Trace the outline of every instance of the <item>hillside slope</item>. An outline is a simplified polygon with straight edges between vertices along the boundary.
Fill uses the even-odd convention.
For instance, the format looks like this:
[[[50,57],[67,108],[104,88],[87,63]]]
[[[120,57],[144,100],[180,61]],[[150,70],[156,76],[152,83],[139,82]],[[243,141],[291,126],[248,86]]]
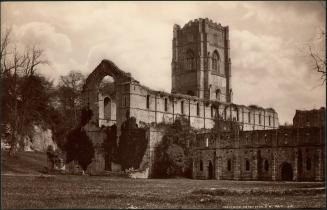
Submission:
[[[10,157],[8,153],[9,152],[3,151],[1,153],[1,173],[4,174],[8,173],[29,174],[37,174],[41,173],[45,171],[44,169],[46,166],[47,162],[47,158],[46,153],[40,152],[18,152],[17,156],[15,157]]]

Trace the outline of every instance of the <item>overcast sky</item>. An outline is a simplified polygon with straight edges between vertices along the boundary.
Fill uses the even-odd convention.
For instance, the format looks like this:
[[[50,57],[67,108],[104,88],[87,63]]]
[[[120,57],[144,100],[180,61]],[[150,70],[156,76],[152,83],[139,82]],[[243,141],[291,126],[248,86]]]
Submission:
[[[112,61],[121,69],[132,74],[132,76],[143,84],[154,89],[170,92],[171,88],[171,67],[173,24],[178,24],[182,26],[190,20],[207,17],[224,26],[228,25],[230,29],[230,40],[231,46],[233,103],[246,105],[255,104],[265,107],[273,107],[279,114],[280,123],[291,122],[296,109],[311,109],[325,106],[325,85],[321,85],[320,75],[312,70],[312,65],[303,50],[307,45],[312,43],[319,44],[319,31],[325,28],[325,9],[320,2],[188,2],[60,2],[1,2],[1,28],[12,27],[13,38],[17,43],[26,44],[37,44],[46,50],[46,55],[52,65],[42,68],[39,72],[54,80],[72,70],[78,70],[87,75],[104,59],[108,59]]]

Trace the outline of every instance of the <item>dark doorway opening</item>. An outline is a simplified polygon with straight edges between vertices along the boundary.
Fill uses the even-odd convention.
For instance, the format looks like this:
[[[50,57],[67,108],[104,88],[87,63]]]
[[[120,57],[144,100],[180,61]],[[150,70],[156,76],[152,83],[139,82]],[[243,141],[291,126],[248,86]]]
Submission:
[[[213,165],[211,161],[209,161],[208,170],[208,179],[213,179],[214,178],[214,174]]]
[[[281,167],[281,177],[283,181],[292,181],[293,179],[293,170],[291,164],[287,163],[288,162],[284,162]]]

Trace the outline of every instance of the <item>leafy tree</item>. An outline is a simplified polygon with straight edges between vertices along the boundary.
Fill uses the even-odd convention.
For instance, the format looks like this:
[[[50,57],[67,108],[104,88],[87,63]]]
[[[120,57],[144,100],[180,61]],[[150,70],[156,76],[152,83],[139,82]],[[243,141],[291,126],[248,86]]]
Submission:
[[[135,117],[131,117],[124,122],[121,127],[121,134],[119,138],[119,143],[117,151],[117,156],[118,161],[122,166],[123,169],[127,169],[132,168],[136,169],[140,166],[148,144],[148,140],[145,135],[145,130],[142,128],[138,128]]]
[[[59,83],[56,88],[55,95],[54,94],[53,99],[56,105],[54,110],[56,113],[57,117],[55,117],[55,126],[53,132],[54,136],[59,147],[62,148],[65,144],[65,138],[70,130],[74,129],[74,127],[78,126],[79,121],[77,116],[81,114],[82,105],[81,96],[82,86],[86,78],[80,73],[76,71],[72,71],[67,75],[60,77]]]
[[[66,152],[66,163],[68,163],[74,160],[77,161],[83,170],[83,174],[84,173],[94,157],[94,153],[95,153],[92,141],[89,138],[86,132],[83,128],[84,125],[91,119],[92,115],[92,111],[88,109],[83,109],[82,111],[80,124],[74,129],[69,132],[67,136],[67,141],[65,145],[64,149]]]
[[[31,126],[33,122],[27,119],[32,115],[33,120],[34,118],[41,119],[37,115],[42,116],[44,113],[44,104],[40,104],[36,107],[34,101],[37,98],[44,101],[42,97],[46,95],[46,92],[42,85],[46,83],[41,83],[37,80],[41,80],[46,81],[41,76],[36,75],[36,71],[43,65],[48,63],[44,56],[43,50],[35,46],[30,47],[26,46],[22,49],[18,49],[11,41],[11,30],[4,30],[1,37],[1,46],[0,61],[1,67],[0,76],[2,88],[1,95],[1,112],[5,115],[1,123],[9,125],[11,132],[10,144],[11,144],[10,154],[15,156],[17,149],[17,145],[20,141],[22,136],[26,135],[27,127]],[[36,95],[37,88],[30,88],[29,85],[41,87],[41,95]],[[32,109],[28,111],[27,106]]]
[[[87,168],[90,163],[91,163],[94,156],[94,149],[93,144],[87,135],[84,129],[80,127],[74,129],[68,134],[67,139],[66,148],[65,146],[66,154],[66,163],[68,163],[74,160],[77,161],[83,170],[85,172]]]
[[[192,169],[193,149],[195,145],[195,131],[189,124],[188,120],[184,118],[179,118],[171,125],[166,125],[166,129],[165,134],[162,141],[158,146],[156,151],[155,166],[155,176],[160,177],[167,177],[180,176],[191,177],[192,173]]]

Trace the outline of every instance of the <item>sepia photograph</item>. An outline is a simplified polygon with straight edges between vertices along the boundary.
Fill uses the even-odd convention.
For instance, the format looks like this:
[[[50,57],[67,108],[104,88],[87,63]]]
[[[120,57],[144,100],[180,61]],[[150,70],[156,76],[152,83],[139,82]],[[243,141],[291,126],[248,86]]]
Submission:
[[[1,209],[322,209],[326,208],[326,143],[325,125],[326,104],[326,1],[93,1],[1,1],[0,89],[1,167]]]

